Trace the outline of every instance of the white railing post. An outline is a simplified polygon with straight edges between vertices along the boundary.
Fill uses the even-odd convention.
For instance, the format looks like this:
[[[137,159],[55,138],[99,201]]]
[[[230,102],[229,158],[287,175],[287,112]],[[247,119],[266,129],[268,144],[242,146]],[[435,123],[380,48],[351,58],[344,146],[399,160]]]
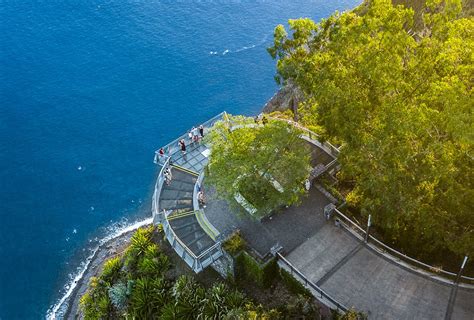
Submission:
[[[459,271],[457,275],[455,283],[459,283],[459,281],[462,275],[462,273],[466,264],[468,260],[468,256],[466,255],[464,258]]]
[[[367,225],[367,226],[365,238],[365,242],[367,243],[369,239],[369,234],[371,223],[371,215],[370,213],[368,218]]]

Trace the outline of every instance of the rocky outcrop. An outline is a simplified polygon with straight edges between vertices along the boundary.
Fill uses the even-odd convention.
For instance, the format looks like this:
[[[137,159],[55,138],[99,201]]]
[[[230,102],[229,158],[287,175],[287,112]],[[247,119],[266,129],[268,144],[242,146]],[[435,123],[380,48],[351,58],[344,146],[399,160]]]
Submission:
[[[301,91],[295,85],[289,84],[280,89],[265,105],[263,109],[263,113],[270,113],[276,111],[282,112],[289,109],[293,111],[297,116],[297,107],[299,103],[303,100],[303,95]]]

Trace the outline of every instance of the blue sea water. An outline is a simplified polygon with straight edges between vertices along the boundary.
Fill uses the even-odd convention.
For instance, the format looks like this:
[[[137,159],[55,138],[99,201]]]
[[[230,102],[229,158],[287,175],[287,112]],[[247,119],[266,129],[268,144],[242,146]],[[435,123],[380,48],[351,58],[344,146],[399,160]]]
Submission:
[[[275,64],[264,49],[271,44],[273,27],[291,18],[308,17],[319,19],[335,11],[353,8],[360,0],[327,1],[323,0],[223,1],[123,1],[89,0],[39,1],[2,0],[0,4],[0,302],[0,319],[41,319],[66,291],[65,285],[89,253],[90,248],[114,229],[131,222],[149,216],[151,194],[157,168],[152,162],[154,150],[191,127],[224,110],[231,113],[256,114],[277,89],[273,80]]]

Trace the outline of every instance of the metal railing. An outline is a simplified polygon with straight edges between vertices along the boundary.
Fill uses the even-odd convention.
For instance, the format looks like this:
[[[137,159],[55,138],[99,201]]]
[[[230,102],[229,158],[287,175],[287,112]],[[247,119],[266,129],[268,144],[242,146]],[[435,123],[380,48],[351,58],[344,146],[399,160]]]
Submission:
[[[214,243],[211,247],[208,248],[198,255],[195,254],[176,234],[168,221],[165,217],[162,222],[164,231],[167,239],[174,249],[182,259],[186,261],[191,267],[194,271],[198,272],[200,271],[220,256],[221,252],[221,243],[219,242]],[[186,256],[187,254],[193,261],[189,261]]]
[[[457,274],[455,273],[438,268],[420,261],[402,253],[396,249],[392,248],[376,238],[369,233],[368,239],[371,244],[369,247],[374,250],[380,251],[383,253],[388,252],[392,261],[399,263],[400,261],[411,264],[411,268],[417,267],[424,271],[435,275],[439,274],[444,276],[451,280],[456,278]],[[345,215],[337,209],[334,209],[343,226],[357,236],[363,242],[366,236],[366,231],[358,224]],[[459,278],[470,284],[474,284],[474,277],[462,276]]]
[[[159,173],[157,179],[152,200],[152,212],[154,220],[156,218],[154,217],[159,217],[160,213],[159,203],[159,199],[161,192],[161,190],[165,181],[164,172],[169,165],[170,158],[166,158],[165,162],[163,163]]]
[[[188,133],[185,133],[180,136],[171,142],[162,147],[164,149],[165,153],[165,157],[170,158],[176,153],[181,151],[180,146],[179,148],[178,142],[182,139],[187,140],[188,138]],[[223,112],[219,114],[201,124],[205,129],[209,129],[211,127],[218,121],[223,119],[225,112]],[[157,163],[157,159],[159,159],[159,150],[155,150],[155,163]]]
[[[315,296],[318,300],[326,305],[332,309],[336,309],[339,311],[347,312],[348,308],[325,292],[325,291],[310,280],[300,271],[287,260],[281,253],[277,252],[276,255],[279,261],[286,265],[290,269],[290,273],[292,276],[296,275],[304,283],[305,287],[308,287],[314,290],[319,296]]]
[[[161,191],[165,181],[164,172],[169,165],[174,154],[181,151],[178,145],[178,141],[187,138],[187,134],[184,134],[163,147],[165,151],[165,155],[160,155],[159,151],[155,151],[155,155],[154,162],[162,166],[158,175],[154,190],[152,201],[152,211],[155,222],[158,222],[157,219],[163,224],[163,227],[166,237],[175,250],[190,266],[194,271],[198,272],[218,258],[222,253],[220,240],[216,242],[197,256],[175,233],[168,220],[166,212],[161,213],[159,204]],[[223,112],[201,124],[207,130],[211,127],[218,121],[223,119],[225,112]],[[203,229],[209,236],[210,231],[203,228]],[[196,214],[199,212],[192,212],[192,214]]]

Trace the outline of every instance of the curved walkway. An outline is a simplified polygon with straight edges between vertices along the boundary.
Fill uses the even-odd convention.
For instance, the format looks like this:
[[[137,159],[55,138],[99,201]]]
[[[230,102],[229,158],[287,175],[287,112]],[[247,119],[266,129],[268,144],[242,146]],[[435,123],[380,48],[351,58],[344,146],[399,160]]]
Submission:
[[[330,203],[329,199],[316,188],[311,188],[311,194],[301,205],[286,209],[284,213],[258,223],[245,217],[239,218],[225,201],[214,199],[208,191],[208,206],[205,211],[206,217],[219,232],[224,234],[234,229],[240,229],[250,246],[263,256],[268,252],[271,247],[277,244],[282,246],[288,260],[308,279],[346,307],[353,307],[367,313],[371,319],[474,319],[474,289],[459,287],[416,271],[409,266],[396,262],[396,259],[390,259],[368,246],[350,232],[325,220],[323,213],[324,206]],[[209,152],[205,146],[200,145],[185,158],[177,156],[180,165],[189,169],[204,168]],[[325,159],[321,154],[324,149],[314,145],[314,155],[319,155],[318,159]]]
[[[370,319],[445,319],[449,305],[451,292],[454,286],[422,275],[404,267],[376,252],[345,230],[328,223],[314,235],[288,254],[286,258],[310,280],[347,307],[354,307],[367,313]],[[473,319],[474,313],[474,290],[460,288],[457,294],[457,299],[453,304],[452,319]]]

